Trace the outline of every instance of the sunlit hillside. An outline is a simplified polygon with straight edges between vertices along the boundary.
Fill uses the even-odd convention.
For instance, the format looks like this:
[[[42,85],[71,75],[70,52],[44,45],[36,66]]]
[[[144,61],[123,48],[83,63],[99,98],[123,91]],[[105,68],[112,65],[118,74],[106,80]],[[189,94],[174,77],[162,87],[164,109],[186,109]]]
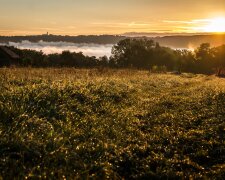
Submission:
[[[7,179],[20,178],[18,179],[37,178],[44,179],[111,178],[117,179],[150,178],[179,179],[188,178],[223,179],[225,172],[225,146],[224,142],[225,128],[224,120],[225,114],[225,79],[213,76],[186,74],[179,75],[165,74],[155,74],[148,71],[126,70],[111,70],[102,68],[89,70],[68,68],[54,69],[44,69],[22,68],[13,69],[1,68],[0,74],[0,178]]]

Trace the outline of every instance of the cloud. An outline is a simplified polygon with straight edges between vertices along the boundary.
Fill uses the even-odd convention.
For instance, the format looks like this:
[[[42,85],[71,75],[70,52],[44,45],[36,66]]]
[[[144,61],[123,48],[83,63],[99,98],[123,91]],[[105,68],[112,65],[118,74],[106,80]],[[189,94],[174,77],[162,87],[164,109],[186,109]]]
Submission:
[[[84,43],[78,44],[80,43],[59,42],[47,42],[43,41],[35,42],[25,41],[21,41],[23,42],[9,42],[8,45],[16,47],[22,49],[30,49],[38,51],[43,51],[45,54],[60,53],[63,51],[78,52],[83,52],[84,55],[100,57],[105,55],[109,57],[111,54],[112,44],[101,45],[97,44],[90,44]]]
[[[171,23],[176,24],[193,24],[206,23],[210,22],[210,19],[195,19],[187,21],[172,20],[163,20],[162,22],[166,23],[170,23],[171,25]]]
[[[161,22],[168,24],[169,24],[174,27],[175,31],[187,32],[191,33],[190,32],[194,33],[192,32],[202,32],[202,27],[206,26],[211,20],[212,19],[194,19],[192,20],[183,21],[177,20],[164,20]]]
[[[111,27],[118,27],[122,28],[133,27],[143,27],[152,25],[150,23],[138,22],[121,23],[106,23],[108,22],[104,23],[100,23],[96,22],[95,23],[91,23],[91,24],[96,26]]]

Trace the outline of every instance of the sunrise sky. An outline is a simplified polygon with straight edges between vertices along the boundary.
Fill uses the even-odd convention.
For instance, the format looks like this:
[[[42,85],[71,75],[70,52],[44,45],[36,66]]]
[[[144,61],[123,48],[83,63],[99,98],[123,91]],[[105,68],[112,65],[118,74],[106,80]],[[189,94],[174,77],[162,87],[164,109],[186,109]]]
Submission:
[[[225,0],[0,0],[0,35],[27,35],[42,34],[48,32],[52,34],[70,35],[91,34],[120,34],[128,32],[145,32],[172,33],[219,32],[225,32]]]

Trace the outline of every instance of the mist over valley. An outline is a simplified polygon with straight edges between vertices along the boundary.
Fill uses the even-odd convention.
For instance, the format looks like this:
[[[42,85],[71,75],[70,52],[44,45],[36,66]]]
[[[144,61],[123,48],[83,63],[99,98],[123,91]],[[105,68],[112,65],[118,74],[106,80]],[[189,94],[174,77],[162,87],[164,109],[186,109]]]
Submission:
[[[41,40],[37,42],[32,42],[27,40],[23,40],[20,42],[15,42],[1,43],[1,45],[4,45],[13,46],[20,49],[29,49],[38,51],[42,51],[45,54],[53,54],[57,53],[59,54],[63,52],[64,51],[77,52],[82,52],[84,55],[89,56],[94,56],[98,57],[105,56],[109,57],[111,55],[111,51],[113,44],[104,44],[84,43],[79,43],[65,42],[59,41],[61,42],[48,42]]]

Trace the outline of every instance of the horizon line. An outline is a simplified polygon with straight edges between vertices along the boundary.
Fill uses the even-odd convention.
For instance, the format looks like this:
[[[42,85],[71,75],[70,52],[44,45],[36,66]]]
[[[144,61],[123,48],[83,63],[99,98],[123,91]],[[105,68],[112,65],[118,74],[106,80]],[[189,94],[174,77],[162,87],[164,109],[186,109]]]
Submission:
[[[144,36],[142,37],[153,35],[156,37],[160,35],[166,36],[187,35],[225,35],[225,32],[129,32],[114,34],[80,34],[76,35],[62,34],[55,34],[46,32],[48,33],[44,34],[29,34],[11,35],[6,35],[0,34],[1,37],[11,37],[24,36],[22,37],[31,36],[68,36],[72,37],[83,36],[120,36],[135,37],[135,36],[139,37]]]

